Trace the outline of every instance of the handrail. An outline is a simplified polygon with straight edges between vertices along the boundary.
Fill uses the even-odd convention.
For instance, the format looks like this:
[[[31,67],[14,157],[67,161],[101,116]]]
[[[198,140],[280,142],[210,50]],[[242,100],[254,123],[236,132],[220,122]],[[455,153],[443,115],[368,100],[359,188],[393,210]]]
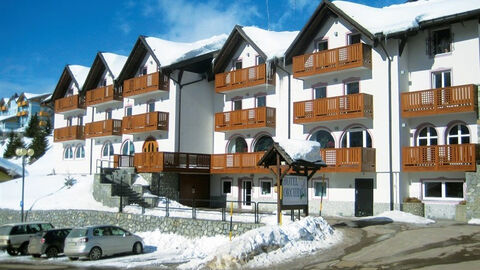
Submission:
[[[74,95],[66,97],[55,100],[55,112],[58,113],[65,112],[78,109],[84,109],[85,107],[85,96],[75,95]]]
[[[275,127],[276,119],[276,109],[269,107],[259,107],[255,108],[232,111],[216,113],[215,116],[215,131],[225,131],[241,129],[257,128],[266,127]]]
[[[228,72],[220,73],[215,75],[215,90],[217,93],[232,90],[255,86],[265,84],[275,84],[275,80],[274,71],[269,73],[273,75],[268,76],[266,63],[254,66],[235,70]]]
[[[402,166],[404,171],[475,171],[476,167],[476,144],[460,144],[456,145],[441,145],[425,146],[403,147],[402,150]]]
[[[169,79],[167,75],[159,71],[154,73],[148,74],[142,76],[129,79],[124,81],[123,86],[123,97],[132,97],[143,94],[151,92],[158,90],[163,91],[169,91]]]

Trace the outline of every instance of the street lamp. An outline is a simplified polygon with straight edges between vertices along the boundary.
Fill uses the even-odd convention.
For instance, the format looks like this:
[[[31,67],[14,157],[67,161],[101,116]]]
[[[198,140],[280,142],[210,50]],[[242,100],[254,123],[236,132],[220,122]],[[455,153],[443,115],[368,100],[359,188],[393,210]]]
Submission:
[[[21,207],[21,222],[25,221],[24,220],[24,187],[25,167],[25,158],[28,154],[29,157],[33,156],[34,152],[34,150],[33,149],[17,148],[16,151],[16,155],[20,157],[22,157],[22,198],[20,203]]]

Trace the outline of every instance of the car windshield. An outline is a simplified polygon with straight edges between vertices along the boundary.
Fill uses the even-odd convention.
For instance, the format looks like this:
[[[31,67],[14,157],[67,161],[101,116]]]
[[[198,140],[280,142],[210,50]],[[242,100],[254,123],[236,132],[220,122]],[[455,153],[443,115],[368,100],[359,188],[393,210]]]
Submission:
[[[68,235],[69,238],[83,237],[86,236],[87,232],[87,229],[72,229]]]
[[[12,226],[8,225],[4,225],[6,226],[0,226],[0,235],[9,235],[12,228]]]

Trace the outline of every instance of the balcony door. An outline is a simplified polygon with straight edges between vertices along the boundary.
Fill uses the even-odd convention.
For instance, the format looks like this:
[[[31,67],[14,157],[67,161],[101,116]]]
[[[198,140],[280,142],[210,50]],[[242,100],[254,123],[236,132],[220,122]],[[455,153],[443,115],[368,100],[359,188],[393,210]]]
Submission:
[[[147,138],[147,139],[144,143],[143,148],[142,146],[142,151],[146,153],[157,152],[158,152],[158,144],[156,140],[154,138],[150,137],[151,138]]]
[[[158,144],[154,137],[150,137],[148,138],[147,138],[143,145],[142,150],[144,154],[143,166],[148,167],[153,167],[159,164],[157,158],[158,160],[158,155],[156,154],[158,151]]]
[[[239,186],[240,187],[241,203],[241,207],[244,208],[250,208],[252,205],[252,180],[248,179],[244,179],[239,181],[241,182]]]

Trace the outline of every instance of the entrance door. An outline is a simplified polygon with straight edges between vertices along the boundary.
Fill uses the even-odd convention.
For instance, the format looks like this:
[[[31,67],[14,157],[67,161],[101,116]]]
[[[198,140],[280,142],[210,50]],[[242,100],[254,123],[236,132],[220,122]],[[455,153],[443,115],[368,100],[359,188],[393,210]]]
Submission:
[[[242,206],[251,206],[252,196],[252,181],[250,180],[242,180],[242,189],[241,194],[242,192]]]
[[[155,139],[147,139],[144,144],[142,150],[144,152],[158,152],[158,145]]]
[[[153,138],[147,138],[142,148],[142,152],[144,153],[144,160],[140,163],[144,163],[141,165],[147,168],[152,168],[160,166],[158,158],[159,158],[158,154],[156,154],[158,151],[158,146],[157,141]]]
[[[355,216],[359,217],[362,216],[373,216],[373,179],[355,179]]]

